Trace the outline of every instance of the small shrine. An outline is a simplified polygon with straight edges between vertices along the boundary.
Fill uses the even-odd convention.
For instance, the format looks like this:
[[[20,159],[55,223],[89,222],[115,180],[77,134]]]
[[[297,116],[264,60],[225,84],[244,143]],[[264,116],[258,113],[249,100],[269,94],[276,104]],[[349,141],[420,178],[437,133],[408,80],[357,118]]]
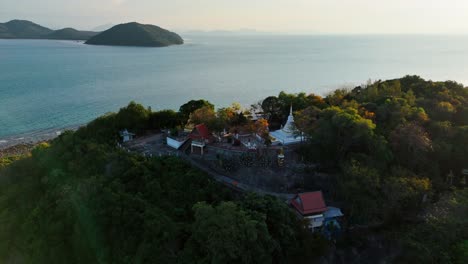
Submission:
[[[285,158],[284,151],[281,147],[281,149],[277,157],[278,166],[280,167],[284,167],[284,162]]]
[[[122,137],[122,141],[123,143],[128,142],[133,140],[135,135],[134,133],[131,133],[126,129],[120,132],[120,136]]]

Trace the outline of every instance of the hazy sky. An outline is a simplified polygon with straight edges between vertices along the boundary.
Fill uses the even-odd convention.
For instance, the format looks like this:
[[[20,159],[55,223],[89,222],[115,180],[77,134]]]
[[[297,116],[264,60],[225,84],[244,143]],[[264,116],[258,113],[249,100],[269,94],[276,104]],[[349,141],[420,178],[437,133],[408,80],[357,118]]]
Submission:
[[[109,23],[115,24],[133,21],[155,24],[174,30],[231,30],[247,28],[263,31],[300,33],[347,33],[352,34],[381,33],[413,33],[432,34],[443,33],[452,34],[457,33],[468,34],[468,0],[0,0],[0,21],[5,22],[13,18],[27,19],[54,28],[69,26],[86,29]]]

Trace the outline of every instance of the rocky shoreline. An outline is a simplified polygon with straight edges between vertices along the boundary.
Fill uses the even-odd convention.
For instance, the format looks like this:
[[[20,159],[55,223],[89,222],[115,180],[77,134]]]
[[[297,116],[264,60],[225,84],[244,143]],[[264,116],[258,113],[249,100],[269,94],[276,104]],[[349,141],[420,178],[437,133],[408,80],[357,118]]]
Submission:
[[[15,135],[4,138],[0,138],[0,157],[4,156],[3,152],[4,153],[13,153],[17,152],[21,153],[23,149],[32,148],[40,143],[50,141],[59,136],[65,131],[70,130],[75,131],[83,125],[68,126],[70,127],[49,129],[38,131],[29,132],[29,133]]]
[[[25,155],[31,152],[32,149],[43,142],[37,142],[35,143],[23,143],[9,147],[4,149],[0,149],[0,159],[3,158],[9,157],[20,156]]]

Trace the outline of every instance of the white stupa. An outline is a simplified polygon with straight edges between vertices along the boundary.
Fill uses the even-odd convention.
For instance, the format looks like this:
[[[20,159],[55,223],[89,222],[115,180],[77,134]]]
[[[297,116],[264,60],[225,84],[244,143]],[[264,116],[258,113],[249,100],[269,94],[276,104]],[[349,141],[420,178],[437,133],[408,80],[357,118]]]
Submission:
[[[290,113],[286,123],[282,129],[271,132],[270,133],[271,136],[275,138],[272,143],[274,144],[278,144],[287,145],[299,143],[302,141],[302,136],[297,135],[297,132],[294,120],[293,111],[292,105],[291,104]]]

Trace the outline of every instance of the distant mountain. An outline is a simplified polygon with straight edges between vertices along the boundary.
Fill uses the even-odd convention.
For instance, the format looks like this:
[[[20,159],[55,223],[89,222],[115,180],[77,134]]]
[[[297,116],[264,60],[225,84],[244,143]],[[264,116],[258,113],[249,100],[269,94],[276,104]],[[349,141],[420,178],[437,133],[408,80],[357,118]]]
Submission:
[[[58,30],[52,32],[52,33],[45,36],[43,37],[49,39],[72,40],[86,40],[98,34],[98,32],[88,31],[79,31],[75,29],[71,28],[66,28]]]
[[[97,32],[85,31],[79,31],[72,28],[66,28],[55,31],[26,20],[12,20],[5,23],[0,23],[0,39],[49,39],[72,40],[86,40],[93,36],[97,34]]]
[[[23,20],[12,20],[6,23],[0,23],[0,38],[14,38],[33,39],[40,38],[53,32],[53,30],[39,25],[29,21]]]
[[[145,25],[134,22],[122,24],[113,27],[89,39],[85,44],[98,45],[132,46],[159,47],[164,47],[172,45],[179,45],[184,43],[183,39],[178,34],[153,25]]]

